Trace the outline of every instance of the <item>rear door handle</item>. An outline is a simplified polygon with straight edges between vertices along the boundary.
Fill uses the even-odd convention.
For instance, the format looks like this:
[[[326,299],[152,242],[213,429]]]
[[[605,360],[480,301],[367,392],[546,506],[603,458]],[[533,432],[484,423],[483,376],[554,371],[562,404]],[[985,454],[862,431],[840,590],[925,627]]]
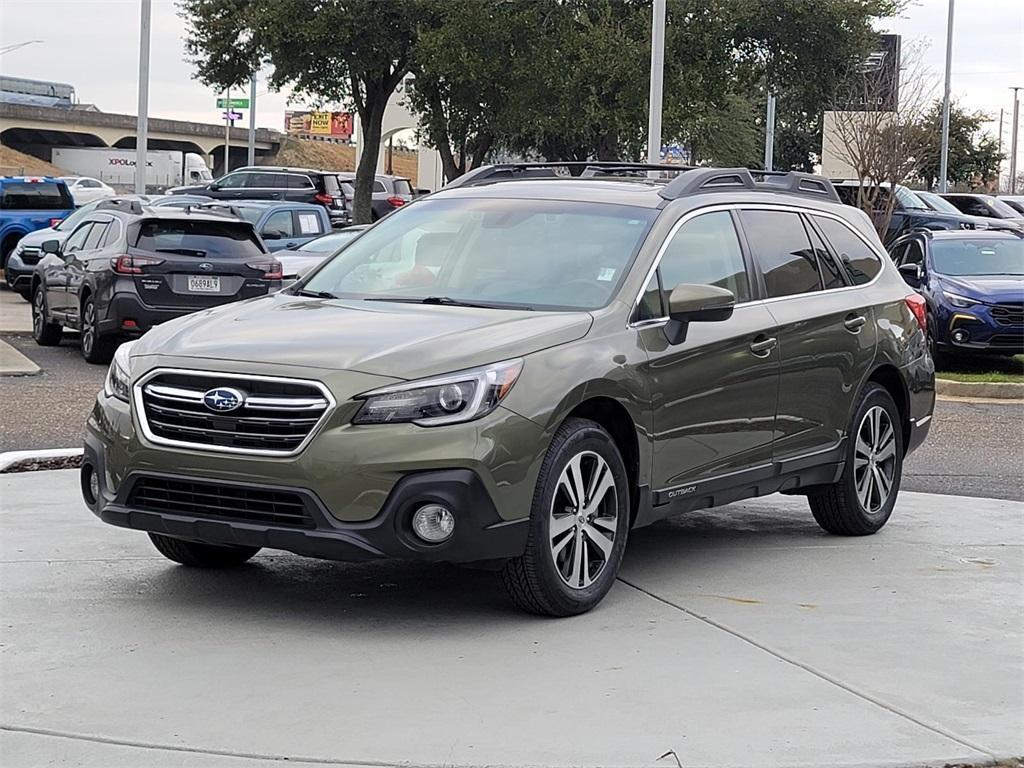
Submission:
[[[758,357],[767,357],[777,345],[777,339],[773,337],[758,336],[752,341],[749,346],[751,353]]]
[[[846,329],[852,332],[857,333],[867,322],[866,317],[861,315],[853,315],[851,314],[846,317],[843,324]]]

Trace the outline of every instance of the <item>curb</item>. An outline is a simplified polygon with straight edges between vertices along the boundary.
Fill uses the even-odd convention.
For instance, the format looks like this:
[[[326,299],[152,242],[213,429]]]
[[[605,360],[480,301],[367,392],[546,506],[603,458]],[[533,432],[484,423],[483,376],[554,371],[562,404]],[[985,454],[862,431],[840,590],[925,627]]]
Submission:
[[[10,468],[22,463],[55,459],[63,459],[83,455],[83,448],[65,448],[61,449],[49,449],[0,452],[0,472],[5,472]]]
[[[0,339],[0,376],[30,376],[40,373],[40,367],[8,343]]]
[[[936,394],[942,396],[970,398],[1019,399],[1024,399],[1024,383],[998,382],[965,382],[936,378]]]

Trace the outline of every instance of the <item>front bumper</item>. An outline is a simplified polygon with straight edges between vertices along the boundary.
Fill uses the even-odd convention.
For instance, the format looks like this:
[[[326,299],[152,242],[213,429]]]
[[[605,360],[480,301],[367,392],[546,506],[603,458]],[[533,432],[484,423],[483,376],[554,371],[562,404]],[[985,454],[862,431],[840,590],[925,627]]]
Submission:
[[[937,346],[941,351],[949,353],[1012,355],[1024,353],[1024,326],[999,321],[992,314],[993,306],[979,305],[968,309],[952,311],[944,320],[944,331],[943,338],[937,340]],[[964,334],[966,338],[958,339],[958,334]]]
[[[20,257],[20,251],[16,250],[8,259],[4,269],[5,277],[5,281],[12,290],[28,292],[30,288],[32,275],[35,269],[35,264],[25,264]]]

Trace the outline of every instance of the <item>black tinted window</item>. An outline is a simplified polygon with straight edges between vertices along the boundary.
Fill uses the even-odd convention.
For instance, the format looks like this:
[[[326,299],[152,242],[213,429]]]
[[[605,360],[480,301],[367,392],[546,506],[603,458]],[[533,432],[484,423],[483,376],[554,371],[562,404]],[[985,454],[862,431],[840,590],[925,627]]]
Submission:
[[[278,186],[286,186],[291,189],[310,189],[312,186],[308,177],[303,175],[291,174],[281,176]]]
[[[861,285],[871,281],[881,271],[881,262],[879,258],[860,237],[845,225],[836,220],[815,216],[815,220],[839,257],[855,285]]]
[[[812,227],[808,227],[807,230],[817,257],[819,270],[825,290],[843,287],[846,285],[841,268]]]
[[[12,210],[63,210],[75,208],[69,192],[64,185],[51,182],[22,182],[14,181],[4,183],[0,205],[3,209]]]
[[[94,222],[91,230],[83,245],[83,250],[91,250],[99,248],[109,226],[109,222]]]
[[[662,287],[668,295],[677,285],[684,283],[712,285],[730,290],[739,302],[750,300],[749,282],[737,235],[730,213],[723,211],[701,215],[687,222],[674,235],[663,255],[660,267]]]
[[[249,188],[285,188],[287,181],[287,177],[280,174],[258,172],[247,174],[248,178],[244,185]]]
[[[264,252],[251,227],[242,223],[170,220],[151,220],[140,223],[135,246],[141,249],[156,252],[165,252],[199,256],[205,258],[218,256],[245,257],[258,255]]]
[[[750,247],[763,274],[768,297],[779,297],[811,292],[821,290],[821,283],[816,258],[800,216],[795,213],[776,211],[742,211],[741,217]]]

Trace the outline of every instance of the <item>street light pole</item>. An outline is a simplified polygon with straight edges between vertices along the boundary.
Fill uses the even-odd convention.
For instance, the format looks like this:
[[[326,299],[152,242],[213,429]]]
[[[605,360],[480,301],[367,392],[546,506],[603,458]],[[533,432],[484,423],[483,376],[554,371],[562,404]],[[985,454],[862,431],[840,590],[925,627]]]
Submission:
[[[947,192],[948,159],[949,126],[950,114],[951,70],[954,9],[954,0],[949,0],[947,28],[944,97],[943,102],[939,189],[940,194]]]
[[[135,193],[141,195],[146,193],[147,148],[148,150],[148,103],[151,24],[151,0],[141,0],[140,42],[139,63],[136,143]]]
[[[247,166],[251,166],[255,165],[255,142],[256,120],[256,108],[257,72],[253,71],[250,87],[250,102],[249,106],[250,112],[248,139]]]
[[[1014,102],[1011,137],[1010,162],[1010,176],[1009,191],[1011,195],[1016,193],[1016,178],[1019,117],[1019,103],[1018,92],[1022,87],[1019,86],[1010,88],[1014,91]]]
[[[647,162],[653,164],[660,162],[663,97],[663,83],[666,0],[653,0],[652,18],[651,59],[649,103],[649,120]]]
[[[767,99],[766,126],[766,131],[764,157],[764,169],[767,171],[773,171],[773,165],[775,126],[776,102],[775,96],[769,93]]]
[[[230,134],[231,122],[230,118],[231,114],[230,85],[225,89],[225,111],[224,115],[225,123],[224,165],[223,173],[226,174],[230,172],[229,161],[230,163]]]

